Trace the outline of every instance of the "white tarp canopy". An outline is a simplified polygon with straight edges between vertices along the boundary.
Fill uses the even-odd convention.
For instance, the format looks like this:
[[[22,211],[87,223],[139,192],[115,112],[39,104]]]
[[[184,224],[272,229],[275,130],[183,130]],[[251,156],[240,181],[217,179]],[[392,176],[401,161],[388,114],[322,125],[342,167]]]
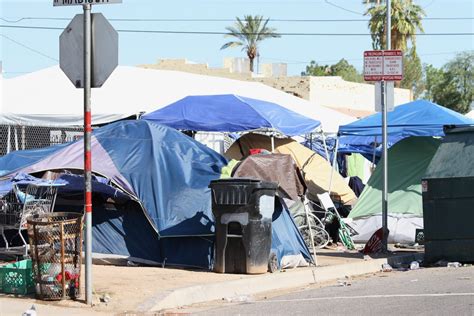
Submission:
[[[321,121],[323,130],[328,133],[336,133],[339,126],[352,122],[354,118],[328,108],[316,105],[308,101],[260,83],[235,80],[231,79],[193,74],[175,71],[145,69],[136,67],[119,66],[107,81],[102,88],[92,90],[92,112],[94,125],[103,124],[136,115],[142,112],[151,112],[189,95],[228,94],[236,94],[252,98],[273,102],[306,116]],[[82,89],[76,89],[57,65],[32,73],[10,79],[3,79],[3,91],[1,99],[1,110],[0,123],[7,124],[48,125],[82,125],[83,119],[83,94]]]

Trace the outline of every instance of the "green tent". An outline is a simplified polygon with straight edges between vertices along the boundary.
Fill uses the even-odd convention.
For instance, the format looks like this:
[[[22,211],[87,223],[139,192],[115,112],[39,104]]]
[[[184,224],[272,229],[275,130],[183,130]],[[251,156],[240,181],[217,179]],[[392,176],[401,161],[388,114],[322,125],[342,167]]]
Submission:
[[[388,204],[389,228],[390,232],[389,241],[406,241],[413,240],[415,235],[415,228],[421,228],[423,224],[423,212],[421,186],[421,181],[430,162],[441,142],[440,140],[430,137],[410,137],[402,140],[390,148],[388,152]],[[382,200],[382,186],[383,166],[379,164],[369,180],[357,203],[348,216],[350,225],[354,227],[359,234],[355,239],[366,240],[381,226]],[[404,238],[396,237],[401,232]],[[411,224],[413,229],[403,226]]]

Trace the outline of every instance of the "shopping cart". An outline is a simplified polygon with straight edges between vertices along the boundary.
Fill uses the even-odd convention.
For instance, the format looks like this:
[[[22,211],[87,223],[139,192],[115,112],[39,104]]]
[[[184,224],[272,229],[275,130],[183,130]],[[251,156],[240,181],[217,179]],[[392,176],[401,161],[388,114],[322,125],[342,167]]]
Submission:
[[[0,253],[7,254],[28,256],[28,244],[23,236],[21,231],[26,229],[27,217],[52,212],[55,204],[58,186],[50,183],[19,184],[13,183],[12,188],[4,197],[0,199],[0,232],[6,247],[0,249]],[[22,246],[11,246],[12,241],[18,236],[21,238]],[[8,240],[5,234],[5,230],[16,230],[16,234]]]

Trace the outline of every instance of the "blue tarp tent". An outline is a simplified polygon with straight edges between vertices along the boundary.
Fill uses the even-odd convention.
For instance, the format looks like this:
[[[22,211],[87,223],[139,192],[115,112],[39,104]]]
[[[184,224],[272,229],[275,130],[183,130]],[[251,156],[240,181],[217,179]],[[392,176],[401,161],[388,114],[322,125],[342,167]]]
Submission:
[[[276,130],[288,136],[302,135],[312,132],[320,125],[319,121],[311,119],[287,109],[277,104],[265,101],[240,96],[231,94],[223,95],[205,95],[189,96],[156,111],[146,114],[141,118],[181,130],[224,132],[237,132],[260,129],[269,129]]]
[[[220,178],[221,168],[227,164],[226,159],[214,151],[173,129],[147,121],[119,121],[94,131],[91,139],[93,179],[93,253],[118,255],[132,258],[138,261],[209,268],[212,263],[214,225],[211,209],[210,181]],[[40,175],[44,171],[55,170],[68,184],[59,189],[56,211],[82,211],[83,187],[83,141],[79,141],[46,149],[13,152],[0,159],[3,180],[10,179],[21,173]],[[304,254],[304,248],[295,248],[301,238],[299,234],[288,234],[287,231],[273,231],[284,246],[278,255],[298,251]],[[291,228],[291,222],[284,216],[277,216],[278,220]]]
[[[459,113],[436,104],[425,100],[418,100],[395,107],[394,111],[387,113],[387,127],[388,143],[394,144],[404,138],[411,136],[444,136],[443,125],[455,125],[474,124],[473,120]],[[344,148],[369,146],[375,142],[382,143],[382,126],[381,113],[377,113],[346,125],[340,126],[338,135],[339,135],[340,148]]]
[[[91,143],[93,158],[92,165],[93,171],[98,175],[110,179],[110,184],[127,194],[143,210],[131,212],[132,204],[120,206],[118,211],[97,210],[94,226],[94,252],[103,252],[130,256],[157,262],[167,261],[167,263],[208,267],[210,262],[212,242],[207,239],[213,233],[209,185],[210,181],[219,178],[221,169],[227,162],[225,158],[212,150],[173,129],[145,121],[125,121],[108,125],[93,132]],[[13,152],[14,160],[8,155],[0,160],[0,169],[6,177],[12,177],[19,172],[31,174],[48,170],[74,170],[79,171],[83,169],[83,142],[81,140],[67,145],[35,151]],[[127,244],[131,241],[130,234],[135,235],[136,245],[130,248]],[[166,252],[166,248],[174,250]]]
[[[272,217],[272,244],[271,251],[277,255],[279,266],[280,268],[282,260],[285,256],[296,256],[301,254],[306,261],[314,263],[314,261],[307,246],[296,225],[292,217],[288,208],[282,200],[283,199],[277,199],[275,206],[275,210]]]

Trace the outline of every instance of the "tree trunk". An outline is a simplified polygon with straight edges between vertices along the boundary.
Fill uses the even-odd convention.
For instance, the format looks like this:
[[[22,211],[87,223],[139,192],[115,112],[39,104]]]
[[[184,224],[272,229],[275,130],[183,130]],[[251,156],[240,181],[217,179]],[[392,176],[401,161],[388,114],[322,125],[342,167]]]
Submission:
[[[251,58],[249,58],[250,64],[250,72],[252,72],[253,74],[254,70],[254,58],[249,57]]]

